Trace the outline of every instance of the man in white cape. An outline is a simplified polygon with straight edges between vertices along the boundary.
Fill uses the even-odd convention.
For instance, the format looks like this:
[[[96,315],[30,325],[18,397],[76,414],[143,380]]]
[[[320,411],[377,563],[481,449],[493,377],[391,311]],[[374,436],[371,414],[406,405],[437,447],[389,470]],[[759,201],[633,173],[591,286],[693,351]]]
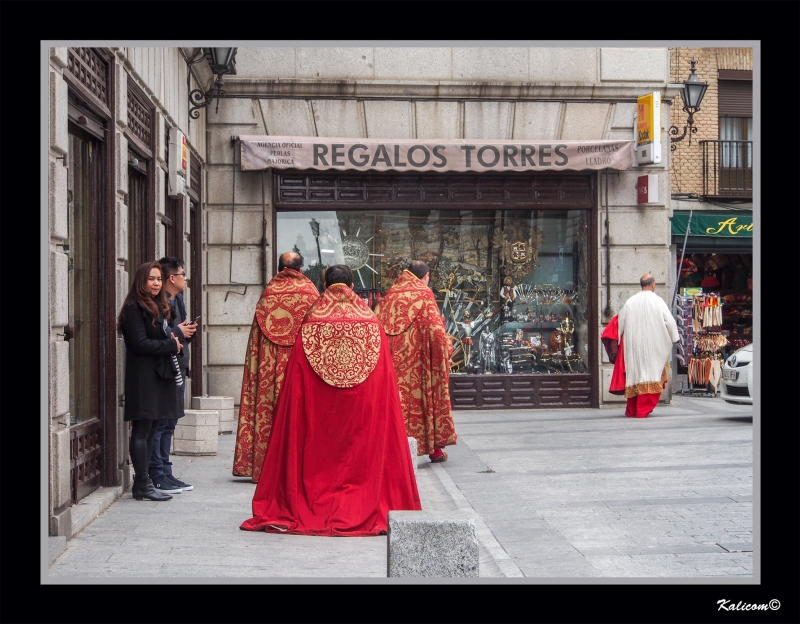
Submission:
[[[627,401],[625,416],[643,418],[650,414],[658,403],[662,391],[666,384],[673,343],[678,342],[679,338],[677,325],[667,305],[662,298],[655,294],[655,278],[649,274],[644,274],[639,281],[643,291],[629,298],[620,311],[618,317],[620,342],[624,343],[625,363],[625,394]]]

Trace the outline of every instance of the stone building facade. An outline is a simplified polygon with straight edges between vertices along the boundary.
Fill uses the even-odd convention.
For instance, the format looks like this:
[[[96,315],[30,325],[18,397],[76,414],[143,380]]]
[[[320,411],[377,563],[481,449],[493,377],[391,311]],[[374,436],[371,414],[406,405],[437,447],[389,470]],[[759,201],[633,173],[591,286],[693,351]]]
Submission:
[[[205,118],[189,119],[189,88],[205,87],[212,74],[197,62],[198,50],[173,48],[62,48],[49,48],[46,58],[48,127],[47,176],[48,183],[47,222],[48,346],[47,400],[42,412],[48,434],[49,535],[70,538],[129,486],[132,478],[128,454],[128,423],[123,422],[125,344],[116,329],[116,319],[137,264],[170,255],[185,259],[189,276],[196,277],[185,294],[188,309],[199,310],[199,275],[192,276],[194,258],[199,258],[201,173],[206,153]],[[187,191],[180,196],[169,196],[169,136],[178,137],[177,130],[185,137],[188,157]]]
[[[690,193],[703,194],[703,156],[699,141],[719,139],[719,93],[720,71],[740,72],[752,83],[753,59],[753,48],[747,47],[725,48],[699,48],[670,48],[670,83],[682,83],[690,73],[692,59],[696,59],[696,74],[709,85],[701,104],[701,109],[694,116],[697,131],[692,137],[692,144],[688,144],[688,138],[676,144],[676,149],[672,156],[672,163],[670,168],[671,188],[673,194]],[[682,109],[683,105],[679,96],[670,112],[670,124],[682,130],[686,122],[686,114]]]
[[[692,292],[683,288],[703,288],[703,294],[719,295],[726,303],[722,310],[722,324],[713,330],[723,333],[729,343],[716,356],[726,357],[734,350],[757,340],[759,302],[752,283],[761,260],[754,242],[758,237],[758,215],[754,213],[754,198],[757,191],[757,120],[754,93],[757,47],[683,47],[670,49],[670,78],[673,83],[683,82],[689,76],[692,60],[696,61],[695,74],[708,85],[699,111],[694,114],[694,133],[687,131],[687,115],[679,98],[670,112],[671,137],[674,141],[670,171],[672,215],[671,222],[672,250],[676,266],[683,269],[680,275],[676,274],[674,291],[677,315],[682,315],[679,295]],[[685,355],[676,357],[675,370],[681,377],[681,385],[693,391],[697,389],[686,377],[691,348],[684,344]]]
[[[202,334],[193,344],[193,380],[186,397],[202,394],[234,398],[238,409],[244,352],[256,302],[277,267],[278,216],[288,208],[277,197],[278,171],[242,171],[238,136],[251,135],[331,138],[504,141],[633,141],[637,97],[658,91],[662,98],[662,163],[620,170],[575,172],[590,190],[583,205],[588,257],[586,318],[579,320],[587,354],[583,406],[617,406],[620,399],[607,393],[611,369],[598,337],[609,319],[639,287],[641,273],[655,274],[658,294],[668,301],[675,287],[675,246],[669,232],[676,190],[693,193],[697,187],[686,141],[670,153],[668,125],[682,119],[678,83],[688,74],[683,62],[694,50],[604,47],[238,47],[235,75],[225,76],[225,98],[190,118],[189,91],[213,86],[213,76],[200,48],[51,48],[47,59],[49,128],[48,175],[48,396],[49,534],[68,538],[96,515],[104,502],[78,516],[77,500],[115,499],[130,486],[126,425],[123,421],[124,346],[114,323],[137,263],[167,255],[183,256],[190,278],[187,302],[193,315],[202,315]],[[190,163],[186,197],[169,196],[169,135],[175,127],[186,137]],[[637,177],[646,173],[658,175],[658,203],[637,204]],[[72,352],[80,314],[94,314],[86,352]],[[96,389],[89,407],[74,404],[83,387]],[[705,109],[696,117],[700,132],[711,132]],[[78,269],[107,280],[75,282]],[[712,55],[704,50],[697,72],[707,81],[705,64]],[[746,62],[746,54],[725,53],[726,63]],[[79,195],[92,210],[82,216],[76,203]],[[98,186],[88,190],[78,173]],[[97,243],[80,251],[79,227],[85,244]],[[86,468],[74,469],[84,455]],[[684,157],[680,172],[673,166]]]
[[[235,137],[242,135],[415,139],[572,140],[633,139],[637,97],[657,90],[662,96],[662,142],[669,146],[666,128],[677,89],[670,86],[670,54],[668,48],[390,48],[352,47],[346,48],[240,47],[237,58],[237,75],[226,79],[226,98],[217,114],[208,113],[208,186],[205,293],[208,308],[206,376],[211,394],[240,396],[241,364],[255,303],[275,268],[277,254],[286,249],[274,249],[276,217],[273,171],[242,171]],[[666,299],[674,284],[669,232],[671,209],[670,151],[665,149],[663,162],[623,171],[590,172],[594,187],[593,203],[592,315],[585,333],[592,335],[591,406],[613,405],[619,398],[607,393],[610,368],[598,339],[609,312],[616,313],[628,297],[639,290],[639,275],[650,270],[657,278],[657,292]],[[658,174],[660,203],[637,205],[636,178],[643,173]]]

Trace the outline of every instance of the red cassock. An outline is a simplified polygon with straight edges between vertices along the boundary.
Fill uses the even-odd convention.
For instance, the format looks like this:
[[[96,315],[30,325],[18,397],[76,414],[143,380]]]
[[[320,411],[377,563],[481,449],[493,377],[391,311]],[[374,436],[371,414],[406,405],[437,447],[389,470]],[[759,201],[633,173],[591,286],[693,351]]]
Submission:
[[[315,302],[306,317],[288,361],[285,380],[274,415],[272,432],[252,504],[253,517],[242,524],[241,529],[325,536],[372,536],[387,532],[388,511],[421,509],[400,401],[398,386],[386,337],[373,312],[349,287],[335,283]]]
[[[616,314],[611,320],[604,330],[601,336],[601,340],[610,359],[614,364],[610,385],[609,392],[616,395],[625,395],[625,381],[626,383],[623,344],[619,338],[618,327],[618,317]]]

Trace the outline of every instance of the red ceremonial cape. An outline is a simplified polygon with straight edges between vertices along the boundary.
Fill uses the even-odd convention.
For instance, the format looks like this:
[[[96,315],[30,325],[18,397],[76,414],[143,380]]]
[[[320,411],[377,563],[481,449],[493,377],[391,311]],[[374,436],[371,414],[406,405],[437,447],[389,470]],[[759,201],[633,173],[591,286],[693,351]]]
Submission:
[[[432,454],[436,448],[456,444],[456,435],[449,392],[450,358],[452,354],[452,343],[448,336],[432,291],[425,283],[405,269],[377,306],[375,311],[387,336],[401,394],[401,401],[408,435],[417,439],[417,455]]]
[[[252,504],[253,517],[242,524],[241,529],[328,536],[371,536],[387,532],[388,511],[421,509],[399,398],[399,392],[385,335],[371,309],[346,285],[334,284],[315,302],[302,325],[286,369],[286,379],[277,403],[270,442]]]
[[[258,482],[271,431],[274,411],[284,378],[285,368],[305,314],[319,295],[315,285],[301,273],[289,268],[285,268],[270,280],[257,303],[248,342],[242,381],[239,416],[232,474],[236,476],[248,476]]]
[[[625,369],[623,349],[623,342],[619,339],[618,326],[618,317],[616,314],[611,320],[604,330],[601,336],[601,340],[610,358],[615,351],[617,353],[612,374],[609,392],[616,395],[625,395]]]

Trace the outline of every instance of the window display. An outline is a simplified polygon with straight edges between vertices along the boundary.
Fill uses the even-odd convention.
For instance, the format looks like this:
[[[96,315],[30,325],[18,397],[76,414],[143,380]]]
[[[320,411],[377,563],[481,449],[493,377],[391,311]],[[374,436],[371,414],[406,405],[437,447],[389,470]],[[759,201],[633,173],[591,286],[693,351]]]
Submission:
[[[679,278],[680,293],[684,295],[713,294],[719,296],[718,306],[706,306],[702,308],[703,313],[695,312],[694,319],[704,327],[715,326],[729,339],[726,355],[752,341],[752,254],[714,254],[687,254],[684,259]],[[714,319],[709,319],[707,312],[714,312]]]
[[[431,270],[431,284],[454,347],[453,374],[587,373],[588,347],[587,301],[588,271],[587,245],[588,213],[584,210],[448,210],[285,211],[277,213],[277,251],[295,250],[305,257],[304,273],[321,288],[324,267],[344,263],[354,271],[354,289],[373,306],[414,258],[426,262]]]

